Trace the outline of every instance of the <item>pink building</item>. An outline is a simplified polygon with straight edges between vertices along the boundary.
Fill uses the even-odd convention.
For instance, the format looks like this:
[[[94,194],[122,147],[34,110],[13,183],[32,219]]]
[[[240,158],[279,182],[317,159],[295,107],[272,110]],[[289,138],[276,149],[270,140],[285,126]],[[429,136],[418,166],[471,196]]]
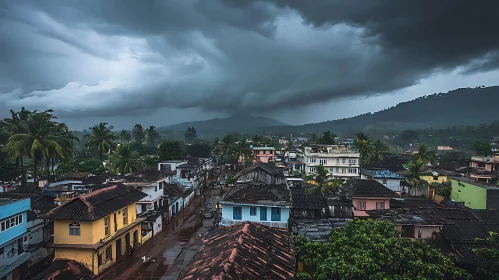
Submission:
[[[252,148],[253,154],[253,162],[262,162],[264,163],[275,162],[275,148],[273,147],[254,147]],[[244,162],[244,159],[240,158],[238,162]]]
[[[365,217],[370,216],[365,212],[369,210],[386,209],[390,209],[390,202],[391,198],[397,196],[394,192],[382,184],[374,180],[353,180],[343,188],[351,198],[353,207],[352,210],[354,218],[357,217]]]

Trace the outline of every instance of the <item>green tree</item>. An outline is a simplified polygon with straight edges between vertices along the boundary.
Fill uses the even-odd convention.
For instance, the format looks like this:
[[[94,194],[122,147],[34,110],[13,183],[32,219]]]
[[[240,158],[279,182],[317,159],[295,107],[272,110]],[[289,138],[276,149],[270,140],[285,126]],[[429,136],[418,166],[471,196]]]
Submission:
[[[334,145],[335,143],[335,139],[337,136],[337,135],[328,130],[329,131],[324,131],[321,137],[319,137],[318,142],[320,144],[330,145]]]
[[[206,158],[210,157],[212,148],[208,143],[201,141],[193,141],[195,142],[191,144],[187,144],[185,147],[185,154],[188,155],[195,157],[202,158]]]
[[[197,139],[197,133],[195,128],[193,127],[188,127],[187,131],[185,133],[185,138],[189,141],[191,141],[195,139],[196,137]]]
[[[141,166],[142,168],[141,162],[139,159],[140,154],[136,151],[132,149],[132,144],[124,144],[120,146],[113,152],[109,158],[110,168],[114,173],[118,173],[122,175],[140,170]]]
[[[425,166],[423,160],[421,159],[411,159],[407,165],[407,170],[405,175],[405,179],[407,183],[408,183],[410,188],[409,192],[412,190],[417,190],[415,189],[426,187],[427,183],[426,181],[421,178],[424,174],[425,170]]]
[[[476,240],[480,243],[482,243],[482,247],[480,248],[473,249],[474,253],[478,255],[482,259],[478,263],[477,272],[480,276],[476,279],[495,280],[499,279],[499,235],[494,232],[490,232],[488,237],[486,239],[482,239]]]
[[[393,224],[383,221],[358,220],[347,222],[345,228],[337,228],[332,231],[329,242],[313,242],[301,236],[297,240],[296,254],[310,270],[305,272],[299,272],[297,276],[301,279],[331,280],[338,279],[370,279],[374,280],[395,279],[403,280],[422,279],[442,280],[447,279],[472,279],[470,275],[462,269],[455,266],[453,262],[439,250],[432,247],[424,240],[417,240],[413,242],[398,237],[400,232],[394,229]]]
[[[431,186],[437,190],[437,194],[447,199],[450,197],[452,191],[452,187],[449,185],[445,185],[440,183],[434,182],[432,184],[431,182]]]
[[[253,155],[252,150],[246,140],[244,139],[245,140],[240,140],[236,145],[235,144],[233,149],[234,153],[234,157],[238,163],[241,158],[244,162],[249,162],[253,160]]]
[[[490,142],[480,141],[475,141],[472,146],[474,150],[476,155],[481,156],[488,156],[492,155],[492,150]]]
[[[116,137],[112,131],[115,128],[112,126],[107,127],[107,123],[102,123],[102,122],[90,128],[91,134],[87,135],[87,140],[86,144],[87,148],[97,151],[99,160],[101,163],[103,160],[103,153],[109,153],[115,146],[115,142]]]
[[[412,156],[415,161],[421,160],[421,161],[426,169],[427,164],[435,165],[438,163],[438,159],[436,153],[433,151],[431,151],[429,146],[425,144],[420,144],[418,148],[418,149],[417,153]]]
[[[26,155],[33,159],[33,171],[34,185],[37,186],[38,182],[38,168],[43,158],[57,157],[61,159],[66,159],[72,154],[73,148],[73,140],[65,131],[61,132],[61,126],[53,120],[56,118],[52,115],[52,110],[48,110],[43,112],[38,112],[31,114],[28,120],[23,123],[24,129],[21,133],[13,134],[9,139],[6,148],[12,158],[17,158]]]
[[[360,164],[361,166],[368,162],[370,160],[372,152],[372,140],[366,133],[360,132],[356,134],[356,138],[354,140],[354,145],[358,150],[360,154]]]
[[[455,168],[467,165],[467,162],[469,158],[464,152],[452,150],[450,151],[446,151],[439,155],[439,159],[438,160],[440,165],[447,167],[453,167]]]
[[[223,158],[221,159],[226,161],[228,157],[232,157],[231,152],[232,154],[232,149],[234,142],[234,141],[233,137],[229,134],[223,137],[221,143],[221,150],[222,154],[221,157]]]
[[[341,182],[337,179],[328,178],[328,172],[326,168],[322,165],[317,166],[315,172],[311,174],[303,176],[304,181],[315,184],[313,185],[315,186],[309,189],[309,193],[320,193],[324,195],[327,195],[341,186]]]
[[[127,130],[123,129],[122,131],[121,129],[120,136],[120,142],[121,144],[126,143],[130,141],[131,141],[131,135]]]
[[[371,143],[372,147],[371,148],[372,150],[369,161],[372,162],[382,162],[383,160],[383,155],[389,152],[389,148],[384,142],[379,139]]]
[[[173,141],[169,140],[161,143],[159,146],[157,153],[161,161],[162,160],[177,160],[182,158],[183,157],[183,153],[182,144],[180,141]]]
[[[150,126],[149,128],[145,130],[146,140],[148,141],[146,141],[148,145],[152,146],[156,145],[161,138],[160,134],[157,131],[155,126]]]
[[[412,141],[417,141],[419,137],[417,132],[414,130],[403,130],[400,134],[399,136],[400,140],[405,141],[403,142]]]
[[[132,131],[132,136],[136,144],[143,144],[145,140],[146,136],[143,128],[141,124],[135,124]]]

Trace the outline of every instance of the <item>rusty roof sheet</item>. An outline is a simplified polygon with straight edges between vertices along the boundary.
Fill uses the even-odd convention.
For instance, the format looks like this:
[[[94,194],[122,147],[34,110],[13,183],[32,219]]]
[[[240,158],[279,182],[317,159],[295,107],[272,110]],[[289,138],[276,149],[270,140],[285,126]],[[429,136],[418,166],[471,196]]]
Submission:
[[[250,203],[273,204],[277,204],[290,205],[290,192],[286,185],[271,185],[256,183],[251,183],[249,184],[242,184],[234,186],[224,197],[223,201],[228,201],[238,203]]]
[[[121,185],[115,185],[100,189],[88,194],[79,196],[69,202],[62,205],[40,216],[43,218],[57,220],[89,220],[97,220],[111,213],[138,201],[148,195],[134,188]]]
[[[295,279],[295,267],[294,244],[292,236],[286,229],[274,228],[255,223],[246,222],[216,230],[212,236],[204,240],[204,244],[197,252],[193,259],[181,272],[178,279],[242,279],[249,280],[276,279]]]
[[[51,265],[44,270],[30,279],[36,280],[40,279],[59,280],[75,279],[82,280],[90,280],[95,279],[95,275],[87,268],[82,264],[73,260],[58,259],[53,261]]]

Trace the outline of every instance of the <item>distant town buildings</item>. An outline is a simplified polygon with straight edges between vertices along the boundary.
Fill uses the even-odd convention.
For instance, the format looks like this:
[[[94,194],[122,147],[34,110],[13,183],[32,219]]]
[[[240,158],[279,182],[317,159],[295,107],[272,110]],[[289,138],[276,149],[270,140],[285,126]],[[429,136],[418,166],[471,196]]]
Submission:
[[[317,144],[303,147],[298,153],[298,157],[302,164],[300,171],[303,171],[307,174],[315,173],[318,165],[323,165],[332,177],[341,179],[356,178],[360,178],[360,167],[359,162],[360,152],[353,150],[347,145],[321,145]]]

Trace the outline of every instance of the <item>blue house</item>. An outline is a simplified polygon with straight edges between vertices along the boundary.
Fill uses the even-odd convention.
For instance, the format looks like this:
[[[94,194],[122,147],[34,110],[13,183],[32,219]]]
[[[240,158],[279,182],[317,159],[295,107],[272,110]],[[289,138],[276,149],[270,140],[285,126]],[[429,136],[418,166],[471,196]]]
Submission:
[[[279,185],[268,185],[260,183],[253,183],[249,184],[242,184],[234,186],[225,196],[220,203],[222,207],[222,215],[220,225],[227,226],[239,223],[245,221],[257,222],[264,225],[281,228],[288,228],[288,222],[290,211],[290,193],[285,184]]]
[[[20,279],[21,275],[20,266],[30,258],[30,253],[24,250],[25,245],[28,243],[27,232],[28,227],[27,218],[27,213],[30,209],[30,199],[0,198],[0,279]]]
[[[368,169],[363,167],[361,170],[361,179],[366,180],[372,179],[382,184],[391,190],[395,192],[401,192],[401,182],[405,178],[401,175],[386,169],[378,169],[372,168]]]

